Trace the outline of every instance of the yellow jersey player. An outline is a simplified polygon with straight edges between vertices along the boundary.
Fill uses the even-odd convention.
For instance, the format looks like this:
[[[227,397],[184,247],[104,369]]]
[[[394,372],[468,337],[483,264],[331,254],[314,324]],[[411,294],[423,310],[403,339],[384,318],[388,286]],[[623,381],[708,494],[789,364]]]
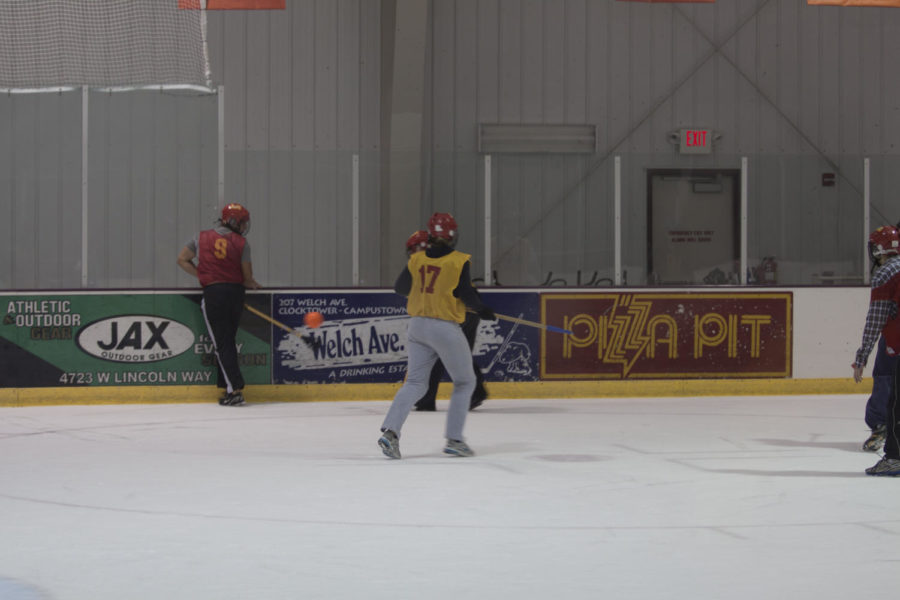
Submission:
[[[394,286],[396,292],[407,297],[407,311],[410,316],[407,346],[408,358],[407,379],[395,396],[381,428],[382,435],[377,442],[385,455],[396,460],[400,458],[399,440],[401,429],[413,406],[427,391],[432,368],[438,359],[442,361],[453,383],[445,430],[446,443],[444,453],[456,456],[470,456],[474,454],[462,436],[470,401],[476,382],[469,345],[460,325],[464,321],[467,309],[474,311],[484,320],[496,319],[492,310],[483,304],[471,283],[470,270],[470,255],[454,250],[458,236],[457,222],[450,213],[434,213],[428,223],[429,246],[425,251],[412,254]]]
[[[445,370],[439,358],[432,369],[426,394],[415,403],[414,408],[418,411],[436,411],[436,397],[439,385]],[[488,395],[484,382],[484,377],[480,367],[473,359],[473,367],[476,378],[476,384],[470,403],[470,410],[477,408],[487,399]],[[429,233],[425,230],[417,230],[406,240],[406,252],[408,258],[417,252],[425,251],[429,245]],[[467,310],[462,327],[464,334],[471,349],[473,350],[480,319],[476,313]]]

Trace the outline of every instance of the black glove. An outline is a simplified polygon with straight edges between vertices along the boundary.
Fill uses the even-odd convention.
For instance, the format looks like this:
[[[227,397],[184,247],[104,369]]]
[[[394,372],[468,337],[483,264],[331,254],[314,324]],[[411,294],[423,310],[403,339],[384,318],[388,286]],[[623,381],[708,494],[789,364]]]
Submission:
[[[312,335],[307,335],[305,336],[301,335],[300,337],[309,348],[315,352],[322,346],[322,341],[316,338]]]
[[[484,306],[478,310],[477,314],[481,320],[496,320],[496,316],[493,310],[490,307]]]

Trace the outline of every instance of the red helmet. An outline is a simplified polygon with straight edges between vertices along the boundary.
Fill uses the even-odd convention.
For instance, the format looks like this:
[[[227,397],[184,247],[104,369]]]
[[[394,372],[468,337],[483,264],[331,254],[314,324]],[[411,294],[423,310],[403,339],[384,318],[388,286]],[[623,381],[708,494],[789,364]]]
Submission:
[[[246,230],[242,231],[244,223],[249,223],[250,217],[249,211],[241,205],[237,203],[232,203],[225,206],[222,210],[222,215],[221,220],[223,224],[237,233],[244,233]]]
[[[428,231],[431,237],[436,240],[443,240],[451,246],[455,244],[457,237],[457,231],[458,227],[456,222],[452,215],[448,213],[434,213],[429,220],[428,225]]]
[[[411,235],[406,242],[406,250],[408,255],[411,255],[419,251],[427,249],[429,238],[429,233],[424,230],[418,230]]]
[[[882,226],[871,233],[869,239],[869,250],[871,255],[875,257],[886,255],[900,255],[900,233],[897,228],[890,226]]]

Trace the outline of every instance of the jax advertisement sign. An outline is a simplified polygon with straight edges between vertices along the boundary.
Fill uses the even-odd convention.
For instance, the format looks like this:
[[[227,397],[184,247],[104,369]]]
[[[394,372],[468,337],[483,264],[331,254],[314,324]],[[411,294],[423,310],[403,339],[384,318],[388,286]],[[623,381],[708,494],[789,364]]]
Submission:
[[[790,377],[792,360],[792,293],[694,293],[690,292],[654,293],[546,293],[541,296],[542,316],[546,323],[572,330],[572,335],[543,337],[541,372],[542,379],[595,379],[773,377]]]
[[[150,293],[119,294],[62,293],[0,296],[2,310],[0,322],[0,387],[108,386],[123,385],[216,385],[217,372],[213,346],[199,307],[200,294]],[[270,383],[270,325],[259,319],[253,320],[245,318],[237,336],[242,371],[248,384]],[[268,307],[268,298],[260,296],[247,300]]]
[[[406,332],[409,318],[406,312],[406,299],[393,293],[380,291],[356,292],[341,291],[333,293],[274,294],[272,298],[273,318],[291,329],[313,336],[317,343],[312,347],[299,337],[281,328],[273,328],[273,384],[303,383],[360,383],[373,382],[394,383],[403,381],[406,374]],[[502,321],[481,321],[473,350],[475,360],[489,381],[532,381],[538,379],[539,373],[537,349],[540,337],[538,330]],[[498,312],[535,320],[538,316],[538,293],[483,293],[485,301]],[[311,330],[303,326],[303,315],[310,311],[319,311],[325,318],[323,325]]]

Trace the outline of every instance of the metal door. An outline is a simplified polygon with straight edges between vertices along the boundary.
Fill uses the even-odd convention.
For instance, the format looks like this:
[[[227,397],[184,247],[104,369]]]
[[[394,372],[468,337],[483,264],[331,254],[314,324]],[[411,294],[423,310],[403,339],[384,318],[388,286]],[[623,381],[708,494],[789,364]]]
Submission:
[[[739,284],[739,170],[648,170],[648,279],[650,284],[664,285]]]

